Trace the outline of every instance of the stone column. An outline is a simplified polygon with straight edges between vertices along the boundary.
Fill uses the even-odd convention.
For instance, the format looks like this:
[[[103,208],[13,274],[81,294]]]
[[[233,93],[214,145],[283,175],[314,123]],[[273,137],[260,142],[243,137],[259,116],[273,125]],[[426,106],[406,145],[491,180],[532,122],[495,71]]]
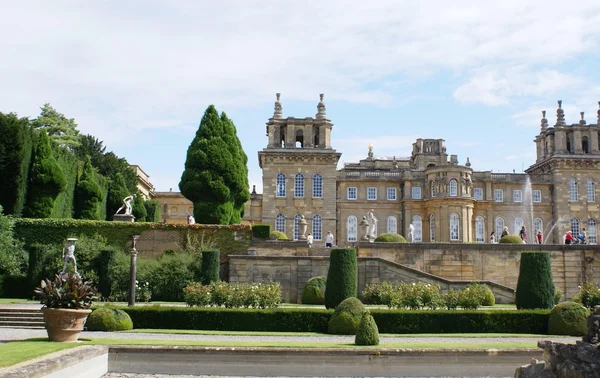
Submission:
[[[573,140],[574,146],[571,147],[574,147],[575,154],[581,154],[583,153],[582,144],[582,138],[581,131],[579,130],[575,130],[573,134]]]

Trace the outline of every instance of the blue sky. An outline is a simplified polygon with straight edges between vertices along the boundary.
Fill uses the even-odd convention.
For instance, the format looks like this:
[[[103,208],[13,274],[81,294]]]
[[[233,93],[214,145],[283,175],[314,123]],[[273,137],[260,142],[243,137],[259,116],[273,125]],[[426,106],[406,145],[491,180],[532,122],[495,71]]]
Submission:
[[[328,117],[335,123],[331,145],[343,154],[340,161],[351,162],[367,156],[367,146],[373,143],[375,155],[408,156],[416,137],[445,138],[449,154],[457,154],[461,164],[469,157],[475,170],[518,171],[534,162],[536,150],[532,141],[539,130],[541,110],[547,110],[550,125],[555,123],[556,100],[563,100],[568,123],[577,123],[582,110],[588,123],[596,123],[600,88],[600,4],[597,0],[559,1],[503,1],[490,5],[480,1],[447,1],[407,2],[395,0],[361,1],[340,0],[291,2],[282,0],[156,1],[49,2],[0,0],[3,21],[0,25],[0,110],[34,118],[46,101],[78,123],[80,131],[97,136],[111,150],[147,171],[157,190],[177,190],[187,151],[206,106],[213,104],[233,120],[249,160],[250,182],[262,190],[257,151],[266,145],[265,123],[272,114],[276,92],[281,92],[284,116],[306,117],[315,115],[319,93],[324,93]]]

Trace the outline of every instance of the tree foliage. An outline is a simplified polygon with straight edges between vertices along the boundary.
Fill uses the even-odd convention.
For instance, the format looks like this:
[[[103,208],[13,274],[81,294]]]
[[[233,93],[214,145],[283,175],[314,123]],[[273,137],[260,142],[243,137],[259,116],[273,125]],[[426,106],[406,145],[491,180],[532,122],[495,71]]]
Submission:
[[[161,211],[160,204],[157,200],[154,199],[150,200],[144,201],[144,207],[145,205],[147,215],[146,216],[146,221],[149,222],[160,222],[161,220]]]
[[[0,113],[0,175],[3,179],[2,185],[0,185],[0,203],[7,214],[20,215],[23,209],[26,193],[26,185],[32,149],[32,135],[29,120],[26,118],[18,118],[15,113],[6,114]]]
[[[101,189],[96,180],[94,172],[89,156],[86,156],[81,175],[75,188],[75,205],[76,218],[81,219],[99,220],[99,206],[103,199],[103,195]]]
[[[127,186],[123,177],[120,173],[117,173],[112,181],[110,182],[107,203],[107,217],[112,218],[113,214],[123,205],[123,199],[131,194]]]
[[[239,223],[243,214],[245,202],[249,199],[247,157],[243,151],[233,123],[224,113],[220,117],[216,108],[211,104],[205,111],[195,137],[188,148],[185,166],[179,185],[182,194],[188,199],[194,203],[194,216],[197,223],[229,224]]]
[[[549,253],[545,252],[528,252],[521,255],[519,274],[516,291],[516,305],[518,309],[545,309],[554,307],[554,297],[555,287],[552,279],[551,262]]]
[[[66,185],[66,180],[62,169],[54,157],[52,151],[49,139],[47,133],[40,133],[33,153],[28,185],[27,200],[24,212],[25,217],[38,218],[46,218],[51,215],[56,197],[63,190]]]
[[[46,103],[41,108],[41,113],[37,118],[32,121],[32,125],[35,129],[39,129],[43,131],[55,142],[60,146],[70,150],[78,146],[80,142],[78,135],[77,125],[74,119],[69,119],[54,109],[50,104]]]
[[[357,296],[358,272],[357,267],[357,259],[356,250],[352,248],[333,248],[330,254],[330,263],[327,278],[325,296],[325,306],[328,308],[335,308],[343,301],[348,298]]]
[[[135,218],[136,223],[137,222],[145,222],[146,220],[147,213],[146,208],[144,204],[144,200],[140,192],[138,190],[136,193],[136,197],[133,202],[132,205],[132,214]]]
[[[14,220],[7,216],[3,215],[3,210],[0,204],[0,276],[5,275],[19,275],[23,273],[27,264],[27,254],[24,250],[21,242],[14,237],[13,229],[14,225]]]

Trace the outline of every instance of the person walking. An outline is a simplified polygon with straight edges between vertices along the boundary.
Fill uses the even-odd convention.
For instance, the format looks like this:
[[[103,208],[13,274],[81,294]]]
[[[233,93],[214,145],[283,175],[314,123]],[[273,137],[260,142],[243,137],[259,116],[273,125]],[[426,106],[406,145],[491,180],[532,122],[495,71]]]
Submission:
[[[326,246],[327,248],[331,248],[333,246],[333,242],[334,238],[331,232],[332,231],[328,231],[326,237]]]
[[[313,243],[313,237],[311,233],[309,233],[306,240],[307,240],[308,249],[309,248],[311,248]]]
[[[522,226],[521,231],[520,229],[519,235],[524,244],[528,243],[527,242],[527,237],[525,229],[525,226]]]
[[[509,235],[508,227],[506,226],[505,225],[501,234],[501,238],[505,236]]]
[[[495,244],[496,243],[495,232],[496,231],[492,231],[490,235],[490,236],[489,240],[491,244]]]
[[[538,230],[537,235],[536,233],[537,244],[542,244],[543,236],[541,230]]]

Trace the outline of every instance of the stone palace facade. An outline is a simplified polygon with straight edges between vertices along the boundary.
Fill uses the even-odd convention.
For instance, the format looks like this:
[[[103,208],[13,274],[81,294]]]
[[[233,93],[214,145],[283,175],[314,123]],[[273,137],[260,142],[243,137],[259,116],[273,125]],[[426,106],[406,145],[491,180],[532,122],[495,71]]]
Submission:
[[[535,233],[541,229],[545,243],[560,244],[566,231],[571,230],[576,234],[585,227],[589,243],[597,243],[597,223],[600,219],[600,208],[597,196],[597,183],[600,179],[600,109],[595,124],[587,124],[582,113],[578,123],[568,126],[559,100],[555,126],[550,126],[544,110],[539,134],[535,138],[537,161],[522,174],[472,170],[468,157],[465,164],[459,164],[457,155],[448,155],[444,139],[417,139],[413,144],[411,157],[376,157],[371,146],[365,159],[336,168],[342,154],[334,149],[332,143],[333,124],[327,117],[322,94],[318,104],[316,116],[303,118],[284,117],[279,93],[274,113],[265,126],[269,144],[258,154],[263,179],[263,195],[253,191],[247,206],[244,222],[264,223],[296,240],[299,236],[298,222],[303,215],[317,245],[323,243],[328,230],[334,234],[337,245],[351,245],[360,239],[359,222],[371,209],[377,219],[376,233],[393,232],[408,236],[410,224],[414,227],[414,242],[487,243],[492,230],[499,236],[506,225],[511,233],[518,233],[523,225],[526,229],[529,243],[535,243]]]

